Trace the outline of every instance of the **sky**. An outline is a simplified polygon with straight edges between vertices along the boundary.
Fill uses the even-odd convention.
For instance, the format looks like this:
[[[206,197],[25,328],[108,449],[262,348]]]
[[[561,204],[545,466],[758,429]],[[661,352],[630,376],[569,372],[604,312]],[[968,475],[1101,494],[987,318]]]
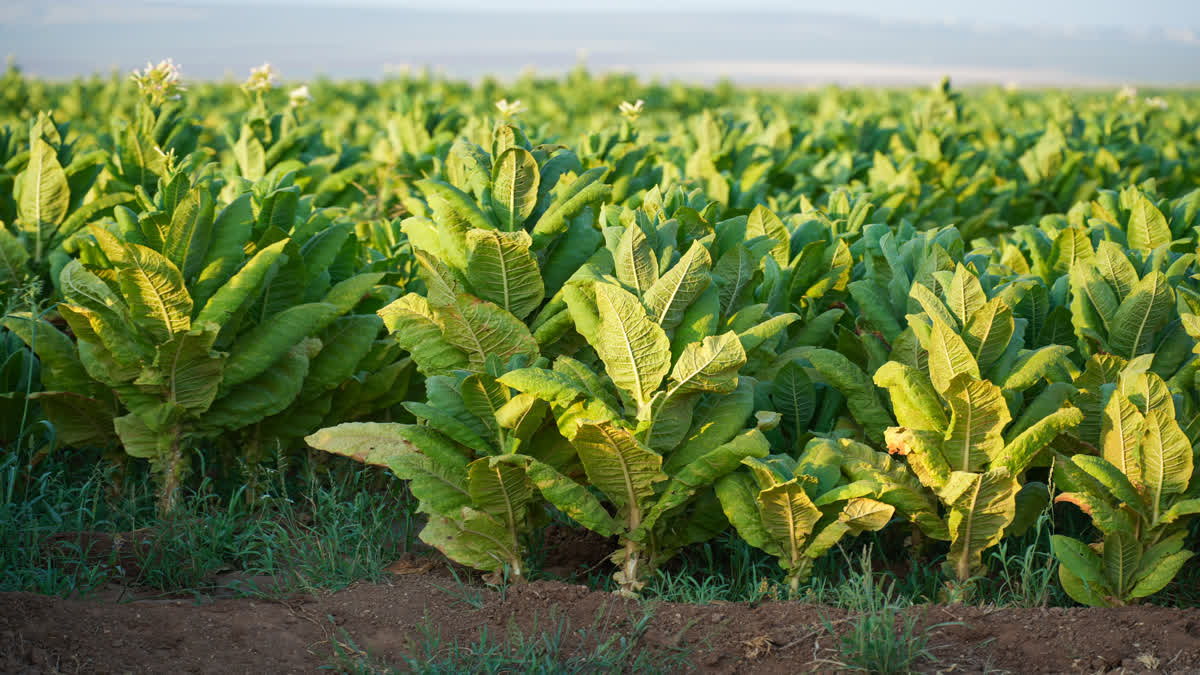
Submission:
[[[576,0],[507,0],[503,5],[506,10],[573,12],[620,11],[722,11],[734,6],[739,11],[795,11],[825,13],[840,13],[872,18],[926,22],[950,22],[1028,26],[1099,26],[1141,29],[1160,27],[1188,27],[1200,31],[1200,2],[1193,0],[1022,0],[987,1],[971,0],[839,0],[835,3],[825,0],[750,0],[733,3],[727,0],[606,0],[599,2]],[[365,6],[472,11],[494,9],[497,3],[483,0],[264,0],[270,4],[290,6],[301,4],[329,7]],[[173,4],[228,5],[243,4],[241,0],[192,0]]]
[[[396,68],[431,68],[453,78],[514,77],[530,68],[544,74],[561,74],[584,58],[592,71],[627,71],[649,78],[707,83],[723,78],[750,84],[788,85],[843,84],[923,85],[949,74],[958,83],[1042,86],[1200,85],[1200,0],[1005,0],[998,2],[923,0],[731,0],[506,0],[502,3],[467,0],[0,0],[0,57],[9,54],[30,74],[61,78],[135,68],[170,56],[183,65],[186,76],[205,79],[244,78],[250,67],[269,61],[287,78],[298,81],[320,74],[343,78],[377,78]]]

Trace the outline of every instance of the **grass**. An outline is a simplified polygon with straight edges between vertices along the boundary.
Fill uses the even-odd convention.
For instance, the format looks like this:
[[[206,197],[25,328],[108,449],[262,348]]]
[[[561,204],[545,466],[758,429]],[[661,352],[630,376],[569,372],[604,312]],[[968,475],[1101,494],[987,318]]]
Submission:
[[[911,672],[918,662],[936,660],[928,645],[931,632],[948,623],[919,628],[917,615],[903,610],[913,604],[897,593],[895,579],[874,574],[870,548],[861,553],[857,568],[847,563],[851,570],[844,582],[824,589],[829,603],[854,613],[843,622],[848,625],[840,630],[829,619],[821,618],[826,631],[836,637],[838,655],[823,662],[837,668],[882,675]]]
[[[384,663],[356,645],[343,630],[341,639],[334,640],[334,659],[328,668],[341,672],[365,674],[409,672],[431,675],[520,673],[535,674],[557,674],[623,672],[677,672],[688,668],[688,653],[685,649],[665,650],[646,649],[642,641],[654,616],[652,607],[642,605],[641,613],[623,617],[613,616],[611,607],[597,615],[590,626],[573,628],[569,619],[552,610],[547,620],[541,620],[535,613],[532,626],[525,631],[511,621],[503,634],[482,628],[478,639],[471,641],[447,641],[438,627],[428,617],[419,627],[413,646],[399,668]],[[612,630],[613,623],[621,626],[620,630]]]
[[[184,500],[180,509],[165,519],[154,515],[154,496],[145,478],[130,480],[119,499],[107,495],[115,477],[112,468],[93,471],[80,481],[63,462],[50,461],[31,474],[14,452],[0,458],[0,542],[0,591],[22,590],[61,596],[89,593],[111,581],[169,592],[207,593],[216,590],[223,572],[237,572],[240,580],[224,590],[240,594],[282,594],[343,587],[358,579],[381,580],[385,566],[413,548],[415,531],[415,503],[398,482],[390,481],[384,491],[366,489],[374,473],[358,469],[339,473],[330,481],[308,475],[298,489],[275,475],[258,499],[248,504],[239,490],[224,499],[205,481]],[[123,551],[102,545],[106,540],[91,535],[95,532],[117,534],[129,545]],[[271,577],[269,588],[255,585],[253,578]]]

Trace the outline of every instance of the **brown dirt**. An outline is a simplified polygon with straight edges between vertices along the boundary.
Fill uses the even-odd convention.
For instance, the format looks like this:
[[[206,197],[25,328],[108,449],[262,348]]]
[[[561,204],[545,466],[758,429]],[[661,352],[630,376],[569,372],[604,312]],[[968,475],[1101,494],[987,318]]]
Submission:
[[[443,642],[473,643],[485,627],[490,636],[504,636],[516,625],[528,635],[556,618],[567,618],[573,631],[598,625],[605,634],[625,634],[651,607],[653,615],[639,648],[667,655],[684,652],[700,672],[728,673],[831,672],[836,640],[824,627],[823,618],[840,631],[848,625],[845,612],[827,607],[781,602],[700,606],[668,603],[642,605],[580,586],[544,581],[509,588],[506,593],[473,588],[484,604],[477,609],[451,595],[463,591],[445,571],[417,559],[397,562],[388,584],[360,584],[334,594],[296,597],[283,601],[238,598],[178,599],[142,599],[118,603],[115,588],[91,600],[66,600],[24,593],[0,594],[0,673],[138,672],[207,673],[309,673],[331,663],[335,642],[343,653],[369,654],[373,663],[402,666],[404,655],[413,655],[423,626],[440,632]],[[1146,606],[1115,609],[996,609],[934,605],[915,609],[924,624],[956,623],[936,629],[929,644],[938,661],[921,665],[928,672],[1098,673],[1200,672],[1200,609],[1170,609]]]

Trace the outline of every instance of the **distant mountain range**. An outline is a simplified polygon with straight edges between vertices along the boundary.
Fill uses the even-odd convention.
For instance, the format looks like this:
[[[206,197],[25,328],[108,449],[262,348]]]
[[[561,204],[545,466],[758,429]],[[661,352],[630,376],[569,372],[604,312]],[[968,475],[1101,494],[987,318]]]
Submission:
[[[773,85],[848,84],[926,84],[948,73],[957,83],[1031,86],[1200,85],[1200,39],[1191,28],[1146,29],[989,27],[958,23],[890,21],[831,14],[749,11],[659,12],[456,12],[373,7],[361,9],[307,5],[210,6],[149,4],[133,0],[46,2],[16,0],[0,4],[0,50],[10,53],[27,72],[41,76],[64,77],[143,66],[146,61],[174,57],[189,78],[244,77],[252,66],[269,60],[289,81],[323,74],[333,77],[379,77],[393,67],[431,67],[452,77],[514,76],[528,68],[547,74],[562,73],[583,59],[593,71],[631,71],[644,77],[704,82],[728,78],[740,83]]]

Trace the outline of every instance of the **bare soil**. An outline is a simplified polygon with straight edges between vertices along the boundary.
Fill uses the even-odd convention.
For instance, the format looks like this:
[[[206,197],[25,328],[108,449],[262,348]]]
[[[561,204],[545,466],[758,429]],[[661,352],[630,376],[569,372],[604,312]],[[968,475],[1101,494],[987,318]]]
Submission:
[[[637,602],[563,582],[543,581],[509,587],[505,592],[459,585],[444,567],[416,557],[392,564],[388,584],[358,584],[340,592],[276,600],[219,597],[156,599],[134,589],[111,587],[89,599],[63,599],[24,593],[0,594],[0,673],[310,673],[332,664],[334,651],[369,658],[372,663],[403,667],[405,656],[419,655],[422,630],[438,632],[444,643],[475,643],[484,629],[493,637],[509,635],[514,626],[529,634],[565,618],[573,630],[596,626],[601,635],[627,635],[648,609],[653,613],[638,648],[667,656],[685,654],[693,669],[707,673],[835,672],[836,638],[825,626],[829,622],[836,633],[848,627],[847,612],[834,608],[786,602],[697,605]],[[1140,606],[1115,609],[1006,609],[932,605],[914,608],[924,625],[947,624],[934,630],[929,646],[937,659],[920,665],[927,672],[1095,673],[1200,672],[1200,610]]]

